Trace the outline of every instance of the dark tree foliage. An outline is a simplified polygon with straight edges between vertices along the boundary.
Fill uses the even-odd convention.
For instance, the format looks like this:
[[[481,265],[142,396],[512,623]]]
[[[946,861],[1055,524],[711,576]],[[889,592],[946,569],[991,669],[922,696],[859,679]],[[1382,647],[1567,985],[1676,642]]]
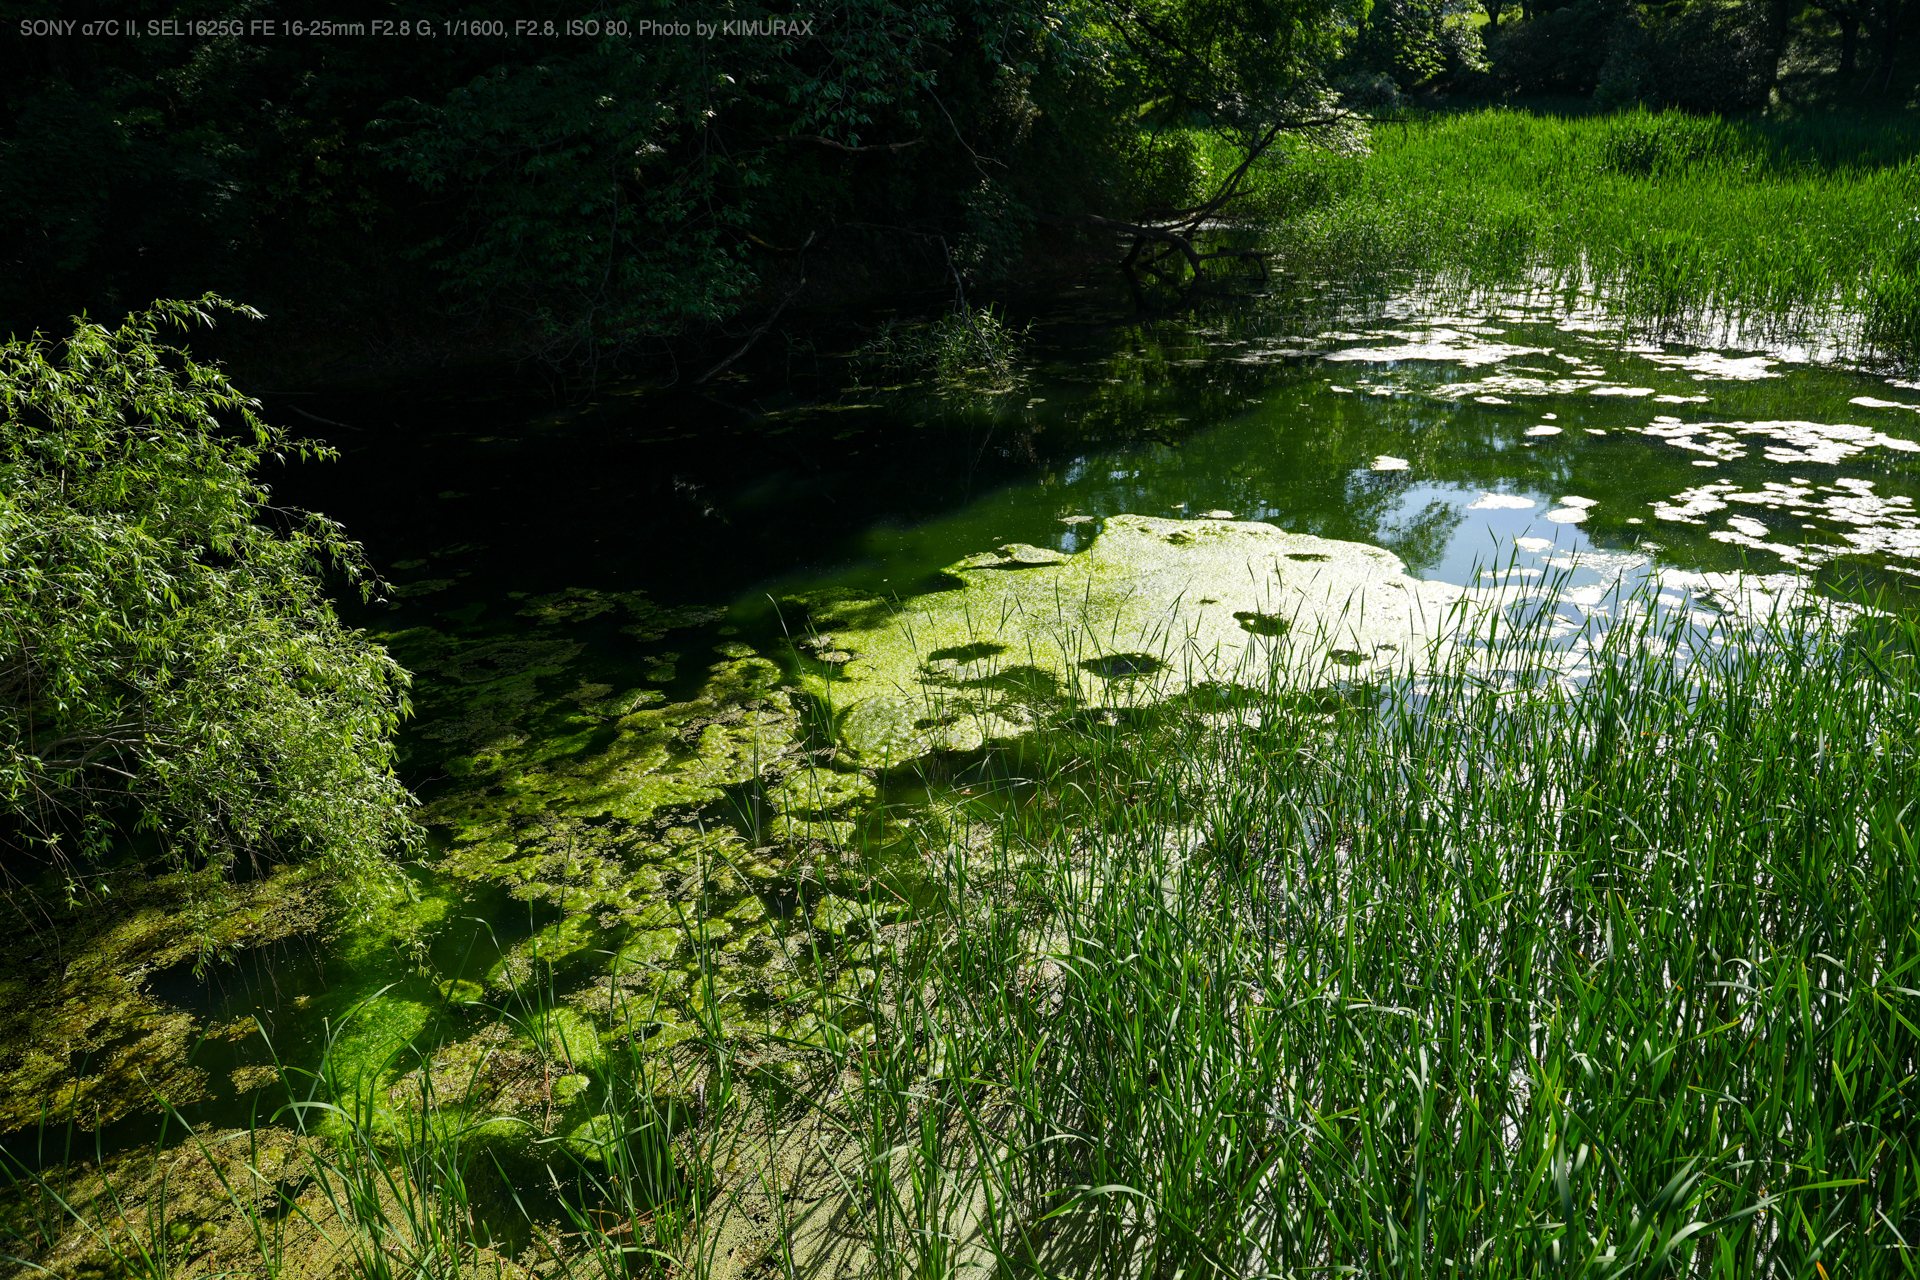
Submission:
[[[289,0],[130,1],[116,9],[121,35],[86,35],[79,25],[102,15],[82,0],[0,0],[0,332],[26,333],[81,310],[111,319],[166,296],[239,296],[304,334],[467,334],[483,348],[590,372],[606,360],[704,337],[744,308],[764,317],[804,282],[853,289],[948,281],[958,297],[1015,275],[1042,224],[1134,236],[1133,260],[1189,278],[1204,260],[1193,231],[1231,210],[1247,170],[1199,176],[1194,131],[1209,132],[1252,164],[1281,137],[1321,120],[1326,80],[1395,81],[1399,91],[1575,95],[1740,111],[1767,100],[1795,15],[1776,0],[1575,0],[1567,5],[1526,4],[1488,29],[1484,74],[1478,39],[1449,0],[820,0],[620,0],[548,15],[494,1],[431,9],[420,0],[363,3],[345,33],[290,36],[285,24],[319,16]],[[1920,0],[1831,0],[1849,68],[1861,62],[1867,86],[1891,84]],[[17,35],[22,20],[76,24],[53,35]],[[686,24],[689,35],[657,34],[648,23]]]
[[[1489,29],[1486,41],[1494,89],[1511,95],[1592,95],[1603,108],[1636,102],[1703,113],[1738,113],[1766,107],[1796,40],[1802,57],[1818,52],[1822,39],[1812,15],[1823,12],[1833,23],[1838,38],[1832,51],[1843,93],[1881,96],[1899,87],[1898,69],[1909,55],[1912,29],[1920,23],[1920,4],[1912,0],[1827,0],[1811,6],[1796,6],[1780,0],[1674,0],[1668,3],[1641,3],[1636,0],[1576,0],[1573,4],[1529,13],[1524,21]],[[1864,44],[1872,63],[1863,79],[1858,73]]]
[[[1447,68],[1447,51],[1443,42],[1445,5],[1438,0],[1375,0],[1360,29],[1353,53],[1360,64],[1386,73],[1405,88],[1433,79]]]
[[[1326,75],[1359,14],[1316,0],[1122,0],[1090,26],[1091,37],[1107,52],[1102,74],[1077,77],[1090,97],[1097,95],[1107,119],[1120,123],[1117,149],[1133,161],[1122,167],[1147,178],[1131,198],[1107,196],[1108,209],[1049,219],[1127,233],[1132,238],[1123,265],[1169,284],[1198,280],[1209,259],[1258,256],[1253,250],[1202,247],[1199,234],[1243,196],[1252,168],[1285,136],[1339,125],[1340,118],[1326,92]],[[1195,128],[1228,145],[1235,162],[1200,189],[1180,169]]]
[[[0,312],[16,332],[84,307],[103,316],[214,287],[269,311],[346,325],[406,314],[490,321],[515,351],[578,367],[705,329],[804,271],[800,253],[913,257],[964,289],[1001,280],[1019,263],[1025,231],[1039,219],[1095,215],[1133,222],[1196,200],[1178,184],[1142,184],[1158,129],[1210,128],[1255,156],[1284,124],[1316,111],[1319,74],[1360,12],[1317,0],[843,0],[812,7],[717,0],[607,4],[566,14],[598,31],[511,34],[528,11],[494,4],[430,9],[402,0],[371,6],[353,21],[408,26],[413,36],[261,37],[254,25],[314,16],[280,0],[210,0],[191,19],[238,25],[238,33],[101,39],[72,34],[10,41],[0,104]],[[52,10],[8,0],[0,22],[88,20],[77,0]],[[140,28],[178,15],[138,0],[121,17]],[[693,35],[651,35],[648,23],[686,24]],[[1203,196],[1230,203],[1236,184]]]
[[[1838,27],[1841,39],[1841,48],[1838,72],[1842,79],[1849,79],[1855,74],[1858,64],[1859,37],[1863,25],[1876,7],[1867,0],[1823,0],[1814,6],[1831,17]]]
[[[924,143],[923,97],[933,90],[935,57],[962,40],[991,61],[984,42],[1034,30],[1037,15],[1003,10],[999,29],[982,31],[964,12],[930,3],[849,0],[808,17],[829,39],[765,36],[652,39],[603,35],[535,62],[499,65],[435,99],[423,96],[396,103],[372,125],[376,154],[426,192],[449,197],[453,219],[419,246],[461,300],[507,306],[529,321],[550,359],[574,365],[726,315],[751,284],[757,196],[793,172],[814,169],[816,157],[898,156]],[[636,30],[649,20],[709,28],[794,21],[792,12],[723,4],[629,6],[608,11],[604,21]]]
[[[553,34],[512,35],[524,7],[373,4],[353,21],[404,24],[416,35],[292,37],[283,24],[315,17],[299,5],[223,0],[187,15],[198,22],[238,24],[241,35],[13,38],[22,18],[78,22],[96,17],[91,6],[0,5],[8,63],[0,94],[0,313],[16,333],[84,307],[105,315],[214,287],[276,312],[290,305],[319,317],[411,305],[427,284],[454,311],[503,310],[544,346],[618,346],[724,312],[749,284],[755,196],[786,178],[843,204],[859,175],[841,170],[868,142],[902,142],[925,133],[920,103],[940,64],[969,59],[1001,68],[1045,37],[1040,14],[1023,8],[854,1],[806,14],[815,35],[606,36],[609,24],[706,21],[716,32],[801,19],[793,9],[750,4],[600,6],[567,15],[599,23],[600,36]],[[179,17],[170,7],[134,2],[120,16],[137,26]],[[278,37],[253,35],[257,22],[281,23]]]

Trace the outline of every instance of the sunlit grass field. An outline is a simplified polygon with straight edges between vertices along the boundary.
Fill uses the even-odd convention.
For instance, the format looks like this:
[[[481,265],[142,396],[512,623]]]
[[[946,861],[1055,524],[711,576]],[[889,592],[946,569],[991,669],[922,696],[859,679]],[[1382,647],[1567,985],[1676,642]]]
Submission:
[[[1642,111],[1569,117],[1500,108],[1372,125],[1363,154],[1300,147],[1262,171],[1253,203],[1278,266],[1304,278],[1347,281],[1394,272],[1426,272],[1483,287],[1521,281],[1591,294],[1621,317],[1672,335],[1807,341],[1842,355],[1912,370],[1920,356],[1920,130],[1904,120],[1833,116],[1783,122],[1735,121]],[[1200,178],[1225,160],[1198,150]]]

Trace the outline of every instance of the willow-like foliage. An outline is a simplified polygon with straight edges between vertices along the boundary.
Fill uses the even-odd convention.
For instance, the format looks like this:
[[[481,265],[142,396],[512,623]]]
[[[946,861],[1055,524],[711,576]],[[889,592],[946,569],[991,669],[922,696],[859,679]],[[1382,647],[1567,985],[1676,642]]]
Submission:
[[[36,337],[0,345],[0,797],[6,806],[0,840],[15,863],[99,856],[121,834],[148,831],[173,861],[202,868],[314,855],[334,862],[356,884],[388,865],[388,851],[413,839],[408,794],[393,773],[392,733],[407,710],[407,674],[372,639],[337,619],[322,576],[332,571],[365,594],[378,584],[360,548],[326,517],[276,506],[257,472],[270,459],[324,460],[333,452],[270,426],[219,371],[160,341],[162,329],[210,323],[215,310],[258,315],[211,295],[194,302],[161,301],[111,330],[80,318],[63,343]]]

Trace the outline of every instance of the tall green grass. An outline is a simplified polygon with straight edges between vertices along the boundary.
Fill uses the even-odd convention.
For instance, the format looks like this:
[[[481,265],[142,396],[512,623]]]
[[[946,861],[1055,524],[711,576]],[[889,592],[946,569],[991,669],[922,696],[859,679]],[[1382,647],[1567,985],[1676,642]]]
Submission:
[[[510,1266],[475,1226],[469,1184],[484,1156],[426,1090],[417,1124],[377,1120],[391,1104],[315,1073],[311,1166],[358,1273],[628,1275],[1104,1276],[1900,1276],[1920,1271],[1920,853],[1914,836],[1920,787],[1920,622],[1781,609],[1744,631],[1621,601],[1576,681],[1542,658],[1556,624],[1551,606],[1496,617],[1438,669],[1385,682],[1303,689],[1282,670],[1229,673],[1160,708],[1082,709],[1021,746],[941,765],[969,785],[938,788],[915,820],[934,893],[910,920],[791,958],[814,978],[815,1031],[799,1040],[713,1022],[674,1061],[702,1081],[697,1115],[664,1115],[660,1057],[613,1053],[594,1079],[603,1118],[597,1150],[547,1143],[558,1211],[510,1179],[538,1244]],[[41,1241],[113,1213],[66,1206],[58,1176],[19,1172]],[[127,1237],[125,1274],[170,1274],[139,1262],[171,1229],[149,1196],[94,1232]]]
[[[1050,788],[1002,811],[993,844],[946,851],[947,914],[927,928],[925,966],[900,974],[865,1094],[888,1143],[910,1147],[922,1180],[971,1181],[974,1231],[1018,1273],[1085,1276],[1274,1275],[1902,1275],[1920,1271],[1920,1088],[1920,870],[1912,831],[1920,785],[1910,628],[1897,646],[1781,620],[1761,644],[1704,642],[1677,619],[1617,630],[1578,689],[1528,672],[1528,637],[1493,637],[1492,652],[1425,682],[1319,698],[1224,698],[1207,714],[1096,731],[1046,762]],[[899,1192],[897,1169],[875,1193],[930,1239],[955,1232]]]
[[[1920,138],[1909,123],[1825,118],[1775,124],[1635,111],[1575,118],[1492,109],[1375,126],[1364,155],[1299,149],[1264,169],[1256,197],[1278,263],[1312,279],[1352,281],[1394,272],[1424,272],[1481,287],[1526,284],[1588,294],[1623,319],[1667,335],[1813,342],[1844,355],[1911,369],[1920,361],[1920,271],[1913,211],[1920,203]]]

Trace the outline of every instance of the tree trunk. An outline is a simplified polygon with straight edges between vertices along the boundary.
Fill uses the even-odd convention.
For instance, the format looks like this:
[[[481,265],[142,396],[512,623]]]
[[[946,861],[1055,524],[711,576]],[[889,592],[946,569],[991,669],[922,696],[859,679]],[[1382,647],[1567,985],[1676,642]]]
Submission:
[[[1839,75],[1843,81],[1850,81],[1856,69],[1860,21],[1857,16],[1850,16],[1839,19],[1842,45]]]
[[[1789,31],[1790,15],[1790,0],[1768,0],[1765,25],[1767,68],[1766,83],[1770,89],[1778,83],[1780,63],[1785,52]]]
[[[1880,0],[1871,7],[1868,24],[1876,47],[1876,64],[1867,84],[1870,89],[1877,82],[1883,91],[1890,86],[1905,18],[1903,0]]]

